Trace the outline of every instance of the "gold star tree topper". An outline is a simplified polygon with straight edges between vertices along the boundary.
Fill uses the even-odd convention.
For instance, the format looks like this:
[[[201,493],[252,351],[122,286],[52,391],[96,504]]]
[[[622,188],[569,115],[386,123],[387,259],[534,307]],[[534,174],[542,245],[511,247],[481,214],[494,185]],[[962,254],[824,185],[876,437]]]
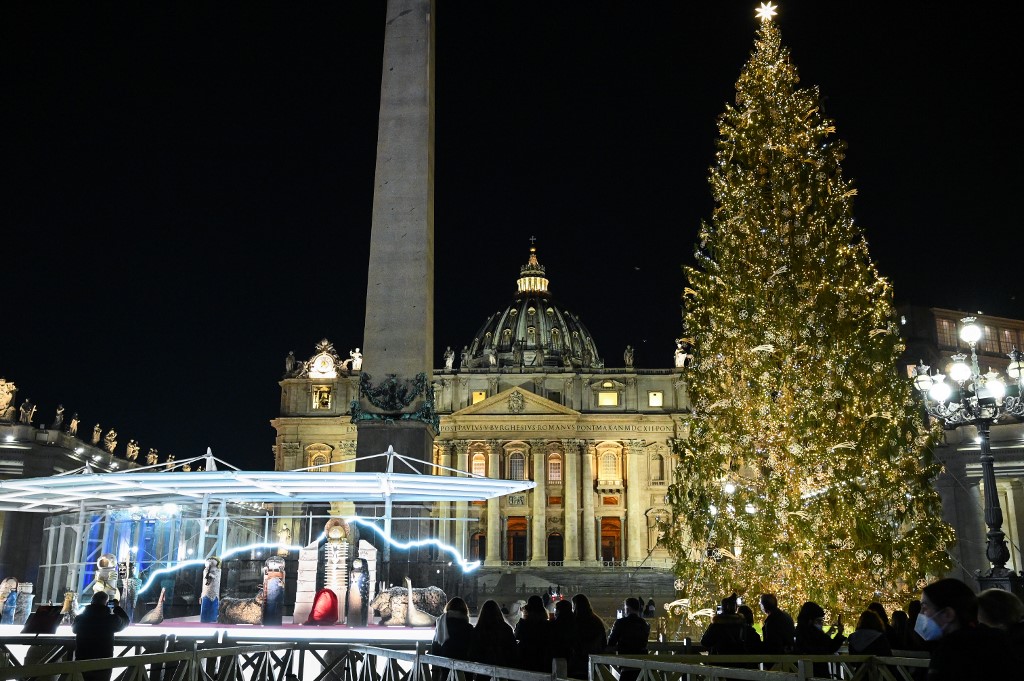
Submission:
[[[760,7],[755,12],[756,16],[762,21],[770,21],[773,17],[777,15],[777,6],[775,6],[770,2],[766,3],[761,3]]]

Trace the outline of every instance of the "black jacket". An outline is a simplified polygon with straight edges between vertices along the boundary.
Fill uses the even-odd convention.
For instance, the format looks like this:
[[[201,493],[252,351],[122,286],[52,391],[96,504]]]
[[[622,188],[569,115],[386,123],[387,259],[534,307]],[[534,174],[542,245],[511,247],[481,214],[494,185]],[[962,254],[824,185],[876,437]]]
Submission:
[[[774,655],[786,654],[792,650],[794,644],[795,630],[795,625],[791,616],[781,610],[777,609],[767,615],[762,626],[763,642],[762,650],[765,654]]]
[[[761,651],[761,640],[755,629],[747,624],[743,616],[735,613],[730,614],[724,613],[715,616],[701,639],[701,644],[710,654],[727,655],[756,654]]]
[[[613,625],[607,642],[609,647],[613,647],[618,654],[646,654],[650,631],[650,624],[638,615],[633,612],[624,617],[617,619]]]
[[[551,625],[548,619],[537,614],[530,614],[520,619],[517,623],[515,629],[520,667],[525,670],[551,673],[551,650],[550,629]]]
[[[113,657],[114,639],[115,633],[124,629],[129,623],[129,618],[127,614],[120,606],[115,604],[112,610],[105,606],[97,606],[90,603],[81,614],[75,617],[72,628],[76,636],[75,659],[96,659]]]
[[[882,632],[870,629],[858,629],[851,634],[848,640],[848,650],[850,654],[861,655],[892,656],[892,648],[886,635]]]
[[[466,617],[452,616],[446,613],[442,615],[446,620],[447,638],[443,643],[439,643],[435,640],[431,646],[431,653],[437,655],[460,660],[469,660],[470,647],[473,636],[473,626]]]

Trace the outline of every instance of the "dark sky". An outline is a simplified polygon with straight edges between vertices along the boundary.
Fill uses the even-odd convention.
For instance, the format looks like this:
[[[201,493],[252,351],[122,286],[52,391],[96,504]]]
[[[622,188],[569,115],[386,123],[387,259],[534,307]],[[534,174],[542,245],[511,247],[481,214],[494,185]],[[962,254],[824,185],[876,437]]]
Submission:
[[[361,344],[385,10],[381,0],[298,3],[44,3],[35,1],[0,5],[0,168],[0,248],[5,295],[0,327],[0,373],[38,404],[40,420],[49,422],[58,402],[93,423],[182,459],[206,450],[246,468],[269,468],[283,359],[289,349],[305,359],[324,336],[343,354]],[[716,121],[754,44],[754,2],[439,2],[436,14],[436,354],[468,343],[487,316],[507,304],[533,235],[557,300],[581,316],[609,365],[618,365],[625,344],[635,345],[638,367],[667,367],[680,326],[679,298],[699,223],[711,215],[707,170],[713,158]],[[897,300],[1024,317],[1019,288],[1021,167],[1019,19],[1000,4],[962,5],[950,12],[922,3],[785,0],[778,19],[804,84],[820,86],[824,109],[849,147],[844,169],[860,190],[853,206],[882,274],[893,279]]]

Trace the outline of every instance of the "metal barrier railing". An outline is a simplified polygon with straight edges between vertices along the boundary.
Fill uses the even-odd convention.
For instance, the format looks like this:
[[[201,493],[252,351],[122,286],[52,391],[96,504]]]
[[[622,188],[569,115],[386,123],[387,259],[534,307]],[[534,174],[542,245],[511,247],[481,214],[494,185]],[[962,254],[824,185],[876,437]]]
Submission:
[[[292,644],[272,644],[255,646],[235,646],[200,650],[194,646],[192,650],[132,655],[121,657],[5,666],[0,668],[0,680],[9,679],[25,680],[66,678],[70,681],[84,681],[84,672],[107,670],[123,670],[114,677],[116,681],[242,681],[286,681],[291,665]]]
[[[164,636],[121,642],[120,656],[100,660],[60,661],[72,651],[74,638],[38,640],[30,637],[0,638],[0,679],[62,679],[82,681],[82,672],[107,669],[120,670],[113,681],[465,681],[468,675],[490,678],[494,681],[567,681],[565,660],[556,660],[549,674],[452,659],[426,654],[424,643],[403,650],[362,644],[303,641],[240,645],[213,642],[179,641]],[[918,670],[928,667],[927,657],[881,657],[848,655],[712,656],[697,654],[676,654],[669,648],[655,654],[638,656],[594,655],[589,660],[589,681],[619,681],[623,675],[644,681],[812,681],[815,663],[829,664],[833,677],[853,681],[910,681]],[[20,662],[10,651],[10,646],[40,645],[44,649]]]

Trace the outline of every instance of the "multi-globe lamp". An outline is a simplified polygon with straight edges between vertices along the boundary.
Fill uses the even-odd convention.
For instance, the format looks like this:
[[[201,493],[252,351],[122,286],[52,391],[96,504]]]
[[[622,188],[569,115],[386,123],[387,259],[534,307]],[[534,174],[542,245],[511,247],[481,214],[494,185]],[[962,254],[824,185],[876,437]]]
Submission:
[[[970,347],[970,356],[959,352],[953,355],[948,378],[941,373],[929,374],[930,368],[921,361],[916,367],[913,382],[922,395],[926,412],[941,422],[945,428],[952,429],[966,425],[975,426],[978,436],[984,493],[984,519],[988,528],[986,556],[991,566],[977,575],[980,589],[997,588],[1024,595],[1024,578],[1005,566],[1010,557],[1002,527],[1003,516],[997,491],[993,456],[990,444],[990,429],[993,423],[1014,421],[1024,416],[1024,364],[1021,352],[1014,347],[1005,373],[1013,382],[1009,385],[994,371],[982,374],[978,363],[977,346],[982,337],[982,331],[975,317],[966,317],[961,320],[960,338]]]

